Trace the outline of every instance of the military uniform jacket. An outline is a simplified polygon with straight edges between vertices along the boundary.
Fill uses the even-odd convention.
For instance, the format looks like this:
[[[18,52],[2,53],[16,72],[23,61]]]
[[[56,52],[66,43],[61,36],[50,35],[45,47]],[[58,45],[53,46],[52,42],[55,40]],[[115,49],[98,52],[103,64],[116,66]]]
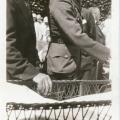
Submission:
[[[38,67],[37,69],[35,64],[39,62],[39,59],[37,55],[36,44],[35,32],[32,19],[31,12],[29,12],[29,10],[25,5],[24,0],[7,0],[7,29],[6,33],[7,35],[6,41],[7,39],[7,79],[12,80],[32,80],[33,77],[39,73]]]
[[[86,52],[90,55],[104,62],[105,61],[110,57],[110,50],[101,44],[95,41],[91,38],[85,33],[83,32],[82,27],[82,19],[80,13],[80,4],[78,4],[77,0],[50,0],[50,6],[49,4],[50,14],[50,18],[49,16],[50,23],[51,35],[52,39],[52,43],[50,44],[50,48],[49,48],[47,60],[48,68],[47,67],[48,71],[49,74],[58,73],[70,73],[76,70],[79,65],[80,65],[81,57],[81,50]],[[65,44],[59,44],[63,42]]]

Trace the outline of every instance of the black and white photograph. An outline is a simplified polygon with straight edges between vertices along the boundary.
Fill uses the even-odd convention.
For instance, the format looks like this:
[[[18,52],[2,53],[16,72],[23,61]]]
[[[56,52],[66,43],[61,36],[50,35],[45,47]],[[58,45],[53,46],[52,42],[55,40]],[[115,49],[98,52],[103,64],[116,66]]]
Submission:
[[[114,89],[118,89],[118,83],[113,83],[114,79],[119,79],[118,74],[118,68],[114,68],[118,63],[118,43],[116,46],[117,32],[112,28],[116,27],[112,24],[116,25],[118,20],[113,21],[113,18],[115,5],[112,0],[6,0],[6,8],[4,9],[5,23],[4,42],[3,46],[5,49],[5,53],[3,57],[5,66],[0,71],[1,78],[0,93],[0,109],[1,113],[0,118],[8,120],[117,120],[117,112],[118,108],[116,108],[116,119],[113,111],[113,105],[116,106],[118,94],[116,91],[113,96]],[[4,53],[0,50],[1,55]],[[115,98],[116,102],[113,102]]]

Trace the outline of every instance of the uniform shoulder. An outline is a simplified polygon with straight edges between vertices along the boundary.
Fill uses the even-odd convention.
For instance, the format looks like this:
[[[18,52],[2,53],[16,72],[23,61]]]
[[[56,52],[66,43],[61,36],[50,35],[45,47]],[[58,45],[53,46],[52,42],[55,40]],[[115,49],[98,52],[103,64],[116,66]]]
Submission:
[[[61,4],[65,3],[72,4],[72,1],[70,0],[50,0],[49,8],[54,11],[55,9],[59,9],[61,6]],[[59,6],[60,6],[60,7],[59,8]]]

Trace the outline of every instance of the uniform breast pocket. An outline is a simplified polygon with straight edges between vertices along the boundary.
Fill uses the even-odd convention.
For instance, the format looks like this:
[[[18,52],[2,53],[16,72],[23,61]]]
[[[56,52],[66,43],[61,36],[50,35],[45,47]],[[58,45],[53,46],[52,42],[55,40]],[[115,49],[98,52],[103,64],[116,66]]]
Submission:
[[[70,73],[76,70],[77,66],[75,61],[74,60],[72,56],[66,47],[67,46],[61,45],[62,46],[58,45],[57,49],[56,47],[50,48],[49,53],[48,51],[47,63],[48,65],[47,66],[49,71],[53,73]]]

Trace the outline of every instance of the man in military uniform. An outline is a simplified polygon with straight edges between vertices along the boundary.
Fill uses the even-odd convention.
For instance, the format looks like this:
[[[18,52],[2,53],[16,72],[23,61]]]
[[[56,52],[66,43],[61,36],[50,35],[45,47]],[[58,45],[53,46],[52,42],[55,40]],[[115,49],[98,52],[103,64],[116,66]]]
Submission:
[[[108,60],[110,56],[110,50],[106,47],[100,43],[99,43],[92,38],[84,32],[83,31],[82,19],[81,14],[81,10],[80,5],[81,7],[81,1],[79,0],[50,0],[49,8],[50,10],[50,14],[49,18],[51,34],[51,39],[52,41],[50,45],[47,57],[47,71],[49,75],[50,75],[52,79],[80,79],[85,78],[84,75],[85,73],[86,72],[81,70],[82,53],[86,53],[92,56],[96,59],[98,59],[102,62],[104,62]]]

